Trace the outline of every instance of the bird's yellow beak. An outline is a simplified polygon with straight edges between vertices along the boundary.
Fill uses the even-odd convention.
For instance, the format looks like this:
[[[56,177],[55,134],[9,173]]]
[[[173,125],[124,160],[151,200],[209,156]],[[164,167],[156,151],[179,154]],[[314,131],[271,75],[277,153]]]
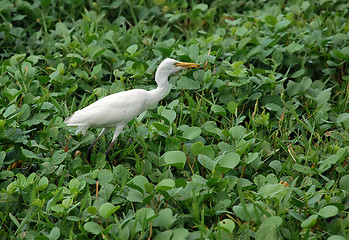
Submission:
[[[188,68],[197,68],[201,65],[194,63],[180,62],[176,62],[178,63],[175,63],[175,67]]]

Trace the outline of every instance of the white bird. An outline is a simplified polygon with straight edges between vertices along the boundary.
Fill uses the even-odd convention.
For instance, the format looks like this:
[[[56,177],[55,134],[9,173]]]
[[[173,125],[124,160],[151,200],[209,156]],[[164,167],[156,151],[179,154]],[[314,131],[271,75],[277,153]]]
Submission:
[[[76,133],[85,132],[89,128],[103,128],[101,132],[97,138],[88,149],[87,160],[90,162],[91,153],[93,148],[96,143],[106,131],[108,128],[115,128],[115,132],[113,138],[106,151],[106,158],[109,162],[109,151],[113,146],[117,137],[128,122],[135,118],[143,112],[156,104],[168,94],[169,86],[168,78],[170,74],[172,74],[184,68],[198,68],[200,64],[193,63],[179,62],[173,59],[167,58],[159,66],[155,75],[155,80],[157,84],[157,88],[153,90],[149,91],[141,89],[136,89],[120,92],[107,96],[76,112],[65,120],[66,126],[78,126]]]

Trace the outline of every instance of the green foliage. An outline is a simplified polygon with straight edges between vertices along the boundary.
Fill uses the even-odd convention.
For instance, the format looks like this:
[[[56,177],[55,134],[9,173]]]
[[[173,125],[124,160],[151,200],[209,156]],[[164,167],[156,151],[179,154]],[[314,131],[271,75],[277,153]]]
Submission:
[[[215,1],[207,2],[158,0],[133,2],[129,1],[1,1],[0,45],[0,168],[0,239],[234,239],[348,239],[349,145],[349,67],[349,4],[345,0],[324,1]],[[158,64],[167,57],[200,63],[202,68],[182,72],[169,78],[173,91],[155,107],[143,113],[124,129],[111,152],[115,167],[106,162],[104,153],[112,135],[102,137],[92,156],[91,164],[85,161],[88,148],[98,134],[98,129],[89,129],[85,135],[74,135],[75,129],[65,127],[64,120],[74,112],[109,94],[134,88],[155,89],[153,75]]]

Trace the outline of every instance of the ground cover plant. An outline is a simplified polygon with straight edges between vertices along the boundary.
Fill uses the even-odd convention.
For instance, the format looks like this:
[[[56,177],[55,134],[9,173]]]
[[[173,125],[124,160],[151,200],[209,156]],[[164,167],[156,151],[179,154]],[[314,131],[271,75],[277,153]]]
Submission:
[[[348,172],[349,140],[349,70],[349,4],[345,0],[299,1],[184,1],[52,1],[1,1],[0,10],[0,165],[0,239],[308,239],[349,239],[349,176]],[[106,161],[104,153],[112,137],[112,131],[99,140],[90,163],[86,162],[87,149],[101,130],[91,129],[84,135],[74,135],[75,129],[66,127],[63,121],[74,112],[109,94],[135,88],[152,89],[156,87],[153,75],[158,64],[167,57],[201,64],[201,68],[182,72],[169,78],[173,89],[164,100],[129,123],[119,137],[111,153],[112,164]]]

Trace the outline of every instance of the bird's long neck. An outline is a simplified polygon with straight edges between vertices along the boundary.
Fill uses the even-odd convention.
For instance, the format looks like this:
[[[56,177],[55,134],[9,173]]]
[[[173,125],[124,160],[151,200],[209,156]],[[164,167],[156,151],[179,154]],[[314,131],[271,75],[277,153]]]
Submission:
[[[168,75],[166,75],[156,72],[155,79],[157,83],[157,88],[150,91],[149,92],[149,97],[147,98],[147,102],[148,108],[154,106],[168,94],[169,86],[168,79]]]

